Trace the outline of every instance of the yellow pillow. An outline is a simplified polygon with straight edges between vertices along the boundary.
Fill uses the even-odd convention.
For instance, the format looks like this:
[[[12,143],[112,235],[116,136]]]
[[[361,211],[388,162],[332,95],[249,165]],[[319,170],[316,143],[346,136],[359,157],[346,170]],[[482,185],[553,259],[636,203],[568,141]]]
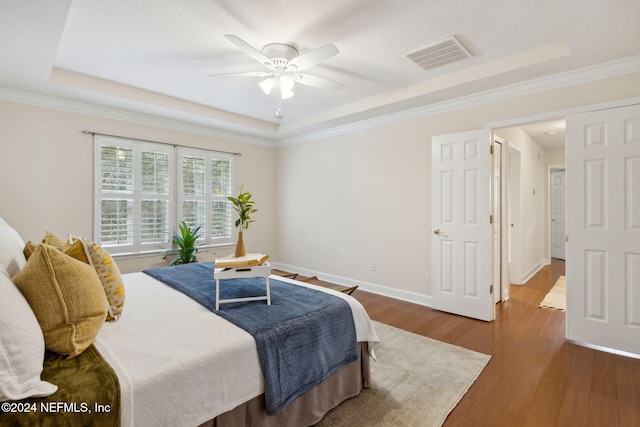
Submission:
[[[72,236],[72,242],[66,242],[63,248],[63,252],[68,255],[74,258],[87,264],[92,264],[88,260],[87,255],[85,251],[85,247],[83,243],[80,239],[74,238]]]
[[[101,281],[109,303],[107,321],[117,321],[122,313],[125,299],[125,292],[123,280],[120,271],[110,255],[99,245],[86,239],[73,237],[70,242],[64,247],[64,252],[76,259],[84,262],[94,267]]]
[[[61,238],[55,234],[48,231],[46,231],[45,236],[42,241],[42,243],[43,243],[56,247],[60,249],[65,246],[65,240]]]
[[[93,268],[67,255],[50,245],[42,244],[36,248],[26,264],[13,278],[15,284],[23,294],[34,312],[43,332],[46,348],[52,351],[74,357],[81,353],[92,344],[104,321],[107,311],[107,304],[101,283]]]
[[[23,250],[23,254],[24,254],[27,261],[29,258],[32,254],[35,249],[35,248],[39,245],[28,240],[28,243],[27,241]]]

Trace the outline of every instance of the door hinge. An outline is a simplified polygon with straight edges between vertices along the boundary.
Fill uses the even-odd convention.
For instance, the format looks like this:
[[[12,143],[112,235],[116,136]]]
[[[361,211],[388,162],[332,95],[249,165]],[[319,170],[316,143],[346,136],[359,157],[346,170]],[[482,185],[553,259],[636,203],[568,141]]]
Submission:
[[[494,215],[490,214],[490,224],[493,224],[493,216]]]
[[[493,285],[490,285],[490,294],[493,294]]]
[[[492,156],[493,152],[493,145],[490,145],[490,153]]]

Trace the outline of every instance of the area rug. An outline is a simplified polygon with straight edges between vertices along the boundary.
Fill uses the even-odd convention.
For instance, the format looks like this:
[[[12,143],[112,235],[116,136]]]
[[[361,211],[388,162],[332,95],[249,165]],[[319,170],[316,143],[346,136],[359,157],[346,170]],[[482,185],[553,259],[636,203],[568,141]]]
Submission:
[[[441,426],[449,414],[468,390],[489,361],[490,356],[411,333],[380,323],[374,322],[381,342],[375,351],[377,361],[371,361],[371,387],[363,390],[359,395],[344,402],[326,415],[316,426],[323,427],[356,427],[383,426],[422,427]]]
[[[560,276],[552,288],[547,294],[541,303],[540,302],[540,307],[553,309],[562,311],[566,311],[566,276]]]

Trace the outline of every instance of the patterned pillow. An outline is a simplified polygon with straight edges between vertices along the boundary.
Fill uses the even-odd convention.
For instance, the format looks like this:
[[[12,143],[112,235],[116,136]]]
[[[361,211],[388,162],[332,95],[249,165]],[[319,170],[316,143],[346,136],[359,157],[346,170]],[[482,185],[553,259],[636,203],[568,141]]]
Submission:
[[[117,321],[122,313],[125,300],[125,292],[123,280],[120,271],[110,255],[98,244],[83,238],[71,237],[71,243],[65,245],[64,252],[69,255],[94,267],[101,281],[109,303],[107,321]]]
[[[107,311],[107,303],[101,283],[94,269],[86,264],[74,259],[52,246],[41,244],[35,250],[25,265],[13,278],[15,284],[23,294],[31,307],[44,334],[45,345],[49,350],[72,357],[77,356],[93,343],[105,319]]]

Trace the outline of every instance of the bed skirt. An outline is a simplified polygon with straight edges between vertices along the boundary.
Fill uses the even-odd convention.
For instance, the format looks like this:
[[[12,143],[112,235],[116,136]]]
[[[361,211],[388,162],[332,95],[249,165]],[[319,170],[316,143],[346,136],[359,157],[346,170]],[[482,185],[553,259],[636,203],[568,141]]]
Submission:
[[[358,395],[363,388],[370,386],[370,363],[368,342],[360,342],[358,347],[359,359],[337,371],[321,384],[303,394],[274,416],[267,416],[263,395],[257,397],[200,425],[199,427],[291,427],[310,426],[320,421],[325,414],[348,398]]]

